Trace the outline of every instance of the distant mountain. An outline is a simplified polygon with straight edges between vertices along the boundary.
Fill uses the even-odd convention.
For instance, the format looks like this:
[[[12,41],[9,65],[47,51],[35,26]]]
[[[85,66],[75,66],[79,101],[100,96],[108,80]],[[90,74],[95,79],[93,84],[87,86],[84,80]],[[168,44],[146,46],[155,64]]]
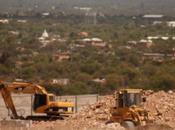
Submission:
[[[74,11],[74,6],[91,7],[95,10],[99,10],[99,11],[107,13],[126,14],[134,14],[153,13],[159,13],[173,15],[175,14],[175,0],[0,0],[0,11],[13,11],[22,10],[26,11],[32,9],[38,11],[46,11],[55,9],[56,10],[65,11],[69,12],[71,9],[71,12]]]

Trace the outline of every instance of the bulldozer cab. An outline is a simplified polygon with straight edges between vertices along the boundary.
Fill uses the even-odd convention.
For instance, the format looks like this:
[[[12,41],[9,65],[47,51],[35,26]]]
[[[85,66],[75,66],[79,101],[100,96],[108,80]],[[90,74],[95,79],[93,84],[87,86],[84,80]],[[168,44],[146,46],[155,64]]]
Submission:
[[[136,105],[134,106],[139,106],[141,103],[142,102],[141,93],[142,90],[140,89],[121,89],[115,94],[116,96],[115,100],[116,98],[117,102],[116,100],[116,106],[120,107],[118,108],[130,107]]]

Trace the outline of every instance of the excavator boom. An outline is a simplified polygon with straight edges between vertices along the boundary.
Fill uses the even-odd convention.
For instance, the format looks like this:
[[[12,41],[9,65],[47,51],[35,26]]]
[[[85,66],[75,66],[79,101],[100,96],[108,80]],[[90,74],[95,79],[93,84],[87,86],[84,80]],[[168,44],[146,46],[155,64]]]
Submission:
[[[37,84],[22,82],[14,82],[10,83],[4,83],[5,86],[8,86],[6,87],[8,91],[15,93],[31,94],[37,93],[38,94],[47,94],[47,92],[44,88]]]
[[[10,109],[12,113],[12,118],[17,119],[18,117],[14,104],[12,99],[11,94],[7,89],[4,84],[0,84],[0,91],[5,104],[8,110]]]

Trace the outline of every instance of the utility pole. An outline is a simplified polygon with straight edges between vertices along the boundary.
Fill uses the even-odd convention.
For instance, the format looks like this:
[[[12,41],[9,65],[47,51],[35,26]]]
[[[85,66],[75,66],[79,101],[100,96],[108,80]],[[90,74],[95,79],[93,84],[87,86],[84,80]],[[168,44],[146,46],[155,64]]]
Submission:
[[[97,13],[95,11],[93,14],[93,24],[96,25],[97,23]]]

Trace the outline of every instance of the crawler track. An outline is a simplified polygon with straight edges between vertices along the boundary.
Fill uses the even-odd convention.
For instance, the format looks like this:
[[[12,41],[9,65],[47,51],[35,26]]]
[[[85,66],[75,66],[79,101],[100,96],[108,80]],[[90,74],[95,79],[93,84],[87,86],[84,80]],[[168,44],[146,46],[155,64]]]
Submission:
[[[51,121],[60,120],[64,120],[64,118],[60,116],[29,116],[25,118],[25,120],[29,120],[38,121]]]

